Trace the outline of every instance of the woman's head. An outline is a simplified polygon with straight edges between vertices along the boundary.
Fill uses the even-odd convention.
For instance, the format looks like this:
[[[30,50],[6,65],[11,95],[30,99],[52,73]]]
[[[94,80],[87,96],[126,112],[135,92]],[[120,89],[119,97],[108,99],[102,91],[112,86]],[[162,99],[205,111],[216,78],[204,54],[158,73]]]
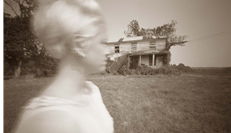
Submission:
[[[97,3],[93,0],[44,0],[40,2],[40,5],[34,19],[33,25],[38,37],[45,47],[50,55],[54,58],[64,60],[68,57],[72,56],[85,55],[83,59],[79,59],[75,61],[72,60],[72,62],[79,62],[84,68],[88,73],[92,73],[101,71],[105,69],[105,46],[101,43],[106,40],[106,28],[104,20],[101,14],[100,9]]]
[[[34,29],[38,37],[45,47],[51,56],[57,59],[61,59],[71,53],[72,49],[84,49],[85,52],[94,42],[88,40],[96,37],[101,31],[106,32],[104,20],[100,12],[100,8],[94,0],[44,0],[40,2],[39,9],[35,15],[34,22]]]

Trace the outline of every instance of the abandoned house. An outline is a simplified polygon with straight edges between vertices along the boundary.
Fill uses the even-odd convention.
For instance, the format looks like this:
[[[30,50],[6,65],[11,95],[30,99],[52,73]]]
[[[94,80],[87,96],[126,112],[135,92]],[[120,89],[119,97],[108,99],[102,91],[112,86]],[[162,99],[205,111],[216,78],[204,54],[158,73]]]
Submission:
[[[135,69],[139,66],[145,65],[149,67],[156,68],[158,68],[166,64],[167,64],[168,53],[169,55],[170,53],[171,52],[165,50],[167,45],[166,40],[167,42],[167,37],[158,37],[158,38],[154,36],[147,38],[149,39],[142,37],[144,36],[137,36],[135,37],[129,37],[107,42],[106,45],[110,53],[108,56],[111,60],[115,60],[119,58],[124,57],[125,58],[121,61],[124,63],[126,61],[122,61],[125,60],[128,62],[127,65],[130,69]],[[117,64],[117,67],[119,67],[123,64],[121,62],[119,66]]]

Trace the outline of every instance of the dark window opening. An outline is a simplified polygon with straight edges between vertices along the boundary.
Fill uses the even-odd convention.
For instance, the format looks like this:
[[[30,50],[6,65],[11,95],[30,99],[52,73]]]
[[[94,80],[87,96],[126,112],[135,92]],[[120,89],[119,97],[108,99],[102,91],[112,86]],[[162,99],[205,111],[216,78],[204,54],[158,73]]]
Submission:
[[[152,40],[151,42],[150,40],[150,46],[149,44],[150,48],[150,49],[155,50],[156,50],[156,40]]]
[[[119,53],[120,51],[119,50],[119,46],[115,46],[115,53]]]

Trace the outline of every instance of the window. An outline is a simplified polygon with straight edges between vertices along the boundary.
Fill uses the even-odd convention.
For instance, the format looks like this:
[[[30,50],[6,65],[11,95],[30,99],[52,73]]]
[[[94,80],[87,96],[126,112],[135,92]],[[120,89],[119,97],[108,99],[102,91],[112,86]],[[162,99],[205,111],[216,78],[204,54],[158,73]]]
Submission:
[[[119,46],[115,46],[115,53],[119,53],[120,51],[119,50]]]
[[[131,45],[131,51],[136,51],[137,49],[137,42],[132,42]]]
[[[156,50],[156,40],[152,40],[151,42],[150,40],[150,49],[155,50]]]

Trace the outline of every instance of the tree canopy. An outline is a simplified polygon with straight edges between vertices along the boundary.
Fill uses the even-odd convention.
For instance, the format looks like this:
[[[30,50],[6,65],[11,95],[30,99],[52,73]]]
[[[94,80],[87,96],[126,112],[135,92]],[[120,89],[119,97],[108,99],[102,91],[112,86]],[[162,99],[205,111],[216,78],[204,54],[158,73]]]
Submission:
[[[185,40],[187,36],[183,35],[184,36],[177,36],[176,33],[176,27],[177,21],[173,20],[172,19],[171,23],[163,24],[162,26],[158,26],[154,28],[150,29],[152,28],[144,29],[146,28],[140,28],[139,24],[137,20],[133,20],[128,24],[127,28],[128,27],[127,31],[124,32],[127,37],[138,36],[144,36],[146,38],[150,38],[152,36],[160,37],[161,36],[166,36],[168,38],[167,41],[168,46],[167,46],[166,50],[170,50],[171,47],[174,46],[178,45],[183,46],[186,42]]]
[[[127,28],[128,27],[127,31],[124,31],[124,33],[127,37],[138,36],[140,31],[139,32],[140,28],[138,22],[139,21],[133,20],[128,24]]]
[[[14,71],[15,77],[19,77],[19,76],[21,72],[21,66],[23,61],[25,63],[32,59],[35,63],[35,67],[36,67],[38,72],[36,73],[38,74],[41,68],[44,61],[48,61],[49,60],[49,56],[40,42],[35,35],[34,31],[31,27],[31,22],[33,18],[33,14],[36,9],[37,9],[38,5],[38,0],[4,0],[4,3],[10,7],[15,14],[15,17],[13,17],[9,14],[4,12],[4,62],[8,62],[10,66],[14,67]],[[15,9],[15,4],[19,7],[19,11],[18,13]]]

